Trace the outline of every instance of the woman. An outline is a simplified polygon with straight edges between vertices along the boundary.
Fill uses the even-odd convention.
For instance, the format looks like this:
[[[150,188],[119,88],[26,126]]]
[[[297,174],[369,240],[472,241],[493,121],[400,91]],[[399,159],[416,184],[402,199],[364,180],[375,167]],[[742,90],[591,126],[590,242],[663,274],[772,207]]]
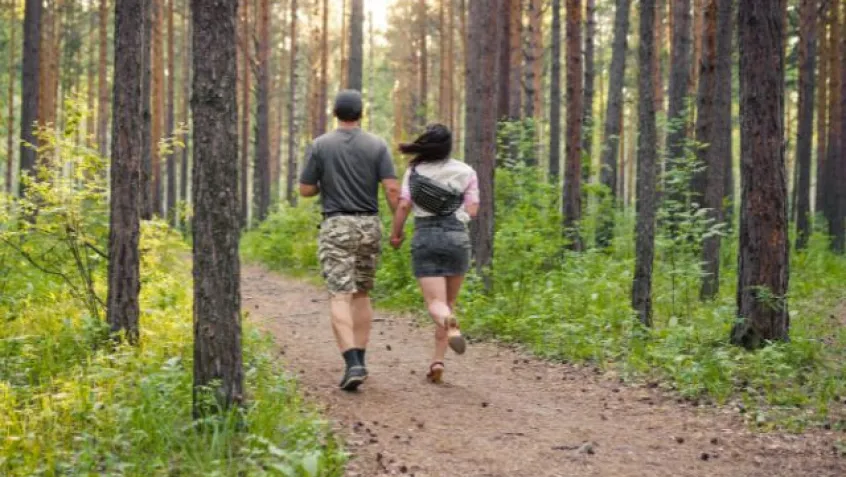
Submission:
[[[418,281],[430,315],[436,326],[434,355],[426,377],[433,383],[441,383],[444,370],[444,361],[447,345],[458,354],[465,353],[466,343],[460,332],[455,315],[456,301],[470,261],[470,240],[466,225],[477,213],[479,205],[478,181],[475,171],[464,163],[450,158],[452,140],[450,130],[441,124],[427,126],[426,131],[412,143],[400,145],[401,152],[414,156],[404,177],[400,202],[393,220],[391,246],[399,249],[404,239],[404,226],[410,213],[415,216],[415,230],[411,245],[413,272]]]

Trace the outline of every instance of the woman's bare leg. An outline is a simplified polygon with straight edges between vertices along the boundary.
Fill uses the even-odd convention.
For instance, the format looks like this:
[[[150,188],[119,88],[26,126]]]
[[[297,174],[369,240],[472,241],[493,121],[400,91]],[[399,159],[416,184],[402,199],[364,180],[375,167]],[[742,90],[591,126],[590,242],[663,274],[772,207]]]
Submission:
[[[443,362],[448,344],[447,335],[447,331],[444,325],[445,321],[453,315],[447,303],[447,280],[443,277],[425,277],[418,279],[429,314],[436,325],[435,338],[435,346],[433,360]]]
[[[454,276],[446,277],[447,283],[447,302],[451,312],[454,315],[456,311],[456,304],[465,276],[463,274],[458,276]]]

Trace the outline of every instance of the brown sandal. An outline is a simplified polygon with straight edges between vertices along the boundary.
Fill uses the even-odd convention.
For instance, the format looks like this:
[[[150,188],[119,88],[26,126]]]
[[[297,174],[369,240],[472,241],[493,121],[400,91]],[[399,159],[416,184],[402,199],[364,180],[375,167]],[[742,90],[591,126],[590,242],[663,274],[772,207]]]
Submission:
[[[426,376],[428,381],[434,384],[442,384],[442,378],[445,367],[444,363],[441,361],[434,361],[430,366],[429,371]]]
[[[454,317],[451,317],[446,319],[445,325],[447,329],[448,337],[448,343],[451,349],[457,354],[462,355],[466,350],[466,341],[460,331],[457,321]]]

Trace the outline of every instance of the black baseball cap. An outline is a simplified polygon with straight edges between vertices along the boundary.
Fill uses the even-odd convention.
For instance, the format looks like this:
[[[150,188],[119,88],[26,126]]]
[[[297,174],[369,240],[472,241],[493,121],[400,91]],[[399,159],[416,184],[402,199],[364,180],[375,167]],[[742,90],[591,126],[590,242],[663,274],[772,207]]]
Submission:
[[[363,103],[361,93],[356,90],[343,90],[338,93],[335,99],[333,112],[338,119],[344,121],[357,121],[361,118],[363,109]]]

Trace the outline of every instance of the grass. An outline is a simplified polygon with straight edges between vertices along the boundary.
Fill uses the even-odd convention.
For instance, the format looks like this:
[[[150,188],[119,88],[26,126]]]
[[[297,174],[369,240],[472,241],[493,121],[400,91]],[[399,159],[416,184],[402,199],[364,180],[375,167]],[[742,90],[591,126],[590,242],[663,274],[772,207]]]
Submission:
[[[8,248],[0,247],[0,262],[7,273],[1,275],[0,322],[0,475],[17,476],[104,475],[127,476],[177,475],[184,476],[334,476],[342,474],[345,456],[326,424],[302,399],[295,383],[284,371],[272,353],[270,340],[245,324],[244,357],[248,403],[242,410],[230,412],[204,422],[200,432],[191,416],[192,382],[192,294],[190,271],[183,259],[188,250],[180,238],[159,225],[145,224],[142,241],[141,347],[103,347],[103,319],[90,316],[63,284],[39,273]],[[102,273],[96,287],[104,292]]]
[[[612,251],[563,252],[556,192],[529,173],[500,170],[497,176],[497,224],[493,270],[494,290],[485,294],[478,280],[471,276],[461,298],[462,328],[472,335],[518,344],[543,358],[598,367],[605,372],[633,382],[654,382],[685,399],[733,406],[758,428],[800,430],[808,426],[826,425],[846,430],[843,400],[846,395],[846,376],[841,365],[846,359],[846,331],[835,311],[846,297],[846,258],[829,253],[826,240],[818,233],[806,252],[791,255],[789,305],[791,320],[791,342],[772,345],[755,353],[729,345],[729,331],[736,318],[736,237],[726,236],[722,252],[721,294],[710,303],[697,300],[700,277],[696,247],[674,241],[665,234],[658,236],[654,277],[654,328],[643,329],[628,306],[634,261],[633,216],[621,213],[617,218],[617,230]],[[309,202],[298,208],[283,208],[244,238],[242,251],[247,259],[259,261],[274,269],[301,276],[319,278],[315,254],[318,211],[315,203]],[[411,273],[408,246],[399,252],[385,249],[374,294],[381,307],[404,310],[422,310],[421,299]],[[594,210],[584,219],[583,236],[590,237],[595,218]]]

